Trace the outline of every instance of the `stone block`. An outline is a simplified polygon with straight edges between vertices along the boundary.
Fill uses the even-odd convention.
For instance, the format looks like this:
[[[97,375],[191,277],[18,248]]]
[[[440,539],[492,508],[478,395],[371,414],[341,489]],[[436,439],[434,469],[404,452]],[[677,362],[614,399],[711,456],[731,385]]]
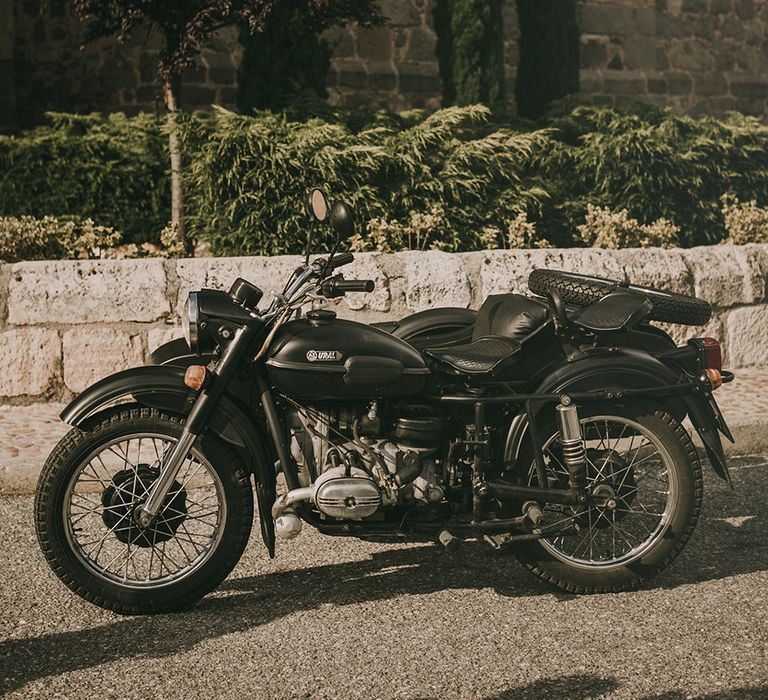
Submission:
[[[373,293],[350,293],[341,299],[343,304],[352,311],[361,311],[365,310],[383,312],[390,311],[391,297],[388,278],[378,261],[382,255],[374,253],[355,253],[355,260],[351,263],[340,269],[346,279],[354,279],[373,280],[375,285]]]
[[[160,346],[166,343],[184,336],[183,328],[179,325],[154,328],[148,331],[147,336],[147,351],[150,354]]]
[[[379,5],[382,15],[388,19],[387,25],[395,26],[415,26],[420,24],[420,17],[415,7],[407,0],[380,0]]]
[[[625,280],[625,274],[621,265],[614,256],[614,251],[595,249],[548,249],[532,250],[486,251],[480,275],[482,295],[483,299],[490,294],[495,294],[512,292],[526,294],[528,291],[527,280],[532,269],[547,268],[620,280]]]
[[[0,396],[9,397],[28,395],[38,395],[48,393],[52,387],[59,371],[61,351],[61,342],[58,334],[54,329],[40,328],[18,328],[0,332],[0,363],[4,369],[0,376]]]
[[[606,74],[604,78],[604,89],[609,93],[616,95],[627,95],[638,96],[644,93],[645,89],[645,77],[641,74],[634,75],[628,71],[624,71],[619,75]]]
[[[443,306],[468,307],[471,301],[471,290],[467,273],[460,256],[438,251],[429,251],[425,252],[405,252],[396,254],[397,260],[404,266],[405,290],[405,303],[410,310],[417,311]]]
[[[670,335],[678,346],[685,345],[689,339],[699,337],[709,337],[714,338],[720,342],[723,355],[724,367],[728,362],[724,325],[722,317],[718,314],[714,314],[707,324],[702,326],[692,326],[677,324],[673,324],[658,322],[653,322],[653,325],[660,327]]]
[[[682,11],[689,13],[702,14],[707,12],[707,0],[683,0],[682,5]]]
[[[185,314],[188,293],[203,288],[228,290],[237,277],[242,277],[265,291],[264,303],[268,302],[272,293],[280,293],[295,268],[303,262],[302,256],[275,256],[273,257],[245,257],[184,259],[176,261],[176,272],[179,278],[179,290],[175,306],[178,316]]]
[[[638,285],[653,287],[676,293],[691,295],[694,291],[692,277],[683,257],[679,250],[665,250],[660,248],[628,249],[612,251],[612,257],[621,267],[626,280]]]
[[[9,323],[19,325],[43,323],[82,323],[136,321],[151,322],[166,316],[169,311],[169,304],[165,296],[166,277],[162,259],[147,260],[47,261],[18,263],[12,267],[9,289]]]
[[[647,69],[652,71],[656,64],[656,43],[654,37],[642,36],[636,36],[632,37],[627,37],[624,42],[624,62],[627,68],[633,70]]]
[[[724,317],[727,342],[727,355],[729,365],[734,368],[752,366],[768,366],[768,305],[762,304],[755,306],[745,307],[729,311]]]
[[[632,6],[592,2],[586,2],[577,4],[578,12],[578,22],[581,33],[619,35],[630,35],[636,31],[635,18]]]
[[[442,88],[436,61],[431,63],[401,63],[398,67],[400,76],[399,81],[400,90],[405,93],[439,93]]]
[[[364,65],[358,61],[348,59],[342,60],[334,61],[334,67],[337,73],[337,85],[342,88],[365,89],[368,85],[368,76]]]
[[[63,340],[64,383],[72,392],[79,392],[106,376],[118,371],[143,364],[143,353],[140,335],[131,335],[124,331],[105,328],[79,328],[65,332]]]
[[[695,295],[718,307],[728,307],[741,304],[751,304],[764,300],[766,295],[766,277],[761,273],[759,253],[756,249],[725,245],[719,246],[699,247],[680,251],[693,277]]]
[[[372,62],[367,63],[368,75],[368,83],[370,90],[375,91],[388,92],[397,88],[397,76],[390,62]]]
[[[421,62],[435,62],[436,38],[434,32],[428,30],[420,27],[416,27],[411,31],[405,60]]]
[[[590,36],[581,38],[580,49],[580,64],[581,68],[600,68],[606,65],[607,59],[607,40],[603,37]],[[581,86],[584,91],[588,90]]]
[[[666,75],[669,93],[673,95],[680,95],[690,93],[692,88],[692,79],[687,73],[669,71]]]
[[[735,97],[742,98],[754,98],[763,99],[768,97],[768,80],[757,76],[744,77],[740,75],[735,74],[730,77],[731,92]]]
[[[694,92],[698,95],[704,96],[723,95],[728,93],[728,84],[725,78],[722,74],[713,72],[702,73],[694,74]]]
[[[357,38],[357,53],[360,58],[378,61],[389,61],[392,55],[392,35],[390,30],[385,27],[374,27],[372,28],[359,28]]]

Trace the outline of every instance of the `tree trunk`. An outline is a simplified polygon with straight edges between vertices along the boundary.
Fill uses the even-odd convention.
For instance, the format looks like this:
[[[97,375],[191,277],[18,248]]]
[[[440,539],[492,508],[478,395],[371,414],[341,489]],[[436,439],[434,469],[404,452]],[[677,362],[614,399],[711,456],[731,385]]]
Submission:
[[[541,117],[553,101],[579,91],[579,32],[577,22],[575,0],[516,0],[520,29],[520,54],[515,91],[518,113],[523,116],[531,118]]]
[[[178,109],[175,91],[172,78],[166,78],[163,83],[164,98],[166,107],[169,113],[169,148],[171,164],[171,222],[175,229],[176,240],[187,254],[193,254],[194,250],[186,235],[184,216],[182,181],[182,155],[178,129],[177,116]]]

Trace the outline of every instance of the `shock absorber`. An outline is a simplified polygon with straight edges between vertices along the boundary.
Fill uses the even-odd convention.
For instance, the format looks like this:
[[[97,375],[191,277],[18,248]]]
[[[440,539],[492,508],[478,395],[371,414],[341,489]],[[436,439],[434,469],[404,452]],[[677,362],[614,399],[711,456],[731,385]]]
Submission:
[[[556,410],[564,462],[569,474],[571,488],[576,488],[581,496],[585,495],[586,485],[586,450],[577,409],[568,396],[562,396]]]

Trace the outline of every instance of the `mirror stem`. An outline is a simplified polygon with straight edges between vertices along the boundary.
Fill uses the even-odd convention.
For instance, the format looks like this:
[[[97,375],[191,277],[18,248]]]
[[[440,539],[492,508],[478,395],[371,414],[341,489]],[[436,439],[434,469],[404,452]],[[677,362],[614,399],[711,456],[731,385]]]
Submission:
[[[339,236],[336,236],[335,242],[332,248],[329,256],[321,276],[325,277],[327,272],[331,267],[332,262],[341,240]]]
[[[311,242],[313,235],[315,223],[314,219],[311,219],[310,226],[307,235],[304,266],[308,266],[309,262]]]

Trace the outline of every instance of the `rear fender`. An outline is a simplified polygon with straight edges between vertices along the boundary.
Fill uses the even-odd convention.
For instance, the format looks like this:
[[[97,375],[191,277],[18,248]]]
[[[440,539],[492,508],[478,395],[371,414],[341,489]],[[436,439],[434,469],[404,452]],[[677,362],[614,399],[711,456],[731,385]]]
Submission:
[[[176,414],[183,417],[188,415],[197,395],[184,384],[184,368],[171,366],[146,366],[123,371],[102,379],[77,396],[61,413],[61,419],[68,424],[87,430],[91,421],[104,409],[126,399],[132,399],[143,405]],[[224,393],[217,401],[216,409],[206,425],[213,433],[233,446],[243,462],[254,475],[262,523],[262,534],[270,552],[270,556],[274,556],[274,535],[273,524],[269,514],[274,501],[275,477],[274,463],[269,459],[267,449],[268,442],[263,430],[249,416],[231,395]]]
[[[550,393],[561,394],[614,389],[618,390],[670,386],[680,382],[681,375],[645,352],[632,349],[623,349],[618,351],[603,351],[590,354],[583,359],[553,368],[536,386],[535,393]],[[680,422],[689,414],[693,425],[703,442],[714,471],[727,482],[731,483],[726,460],[718,434],[719,422],[708,403],[708,395],[692,391],[660,397],[669,413]],[[525,415],[518,415],[512,420],[504,445],[504,464],[515,463],[524,439],[528,431],[528,422]],[[622,402],[632,402],[634,398],[626,397]],[[539,407],[538,414],[544,409]]]

